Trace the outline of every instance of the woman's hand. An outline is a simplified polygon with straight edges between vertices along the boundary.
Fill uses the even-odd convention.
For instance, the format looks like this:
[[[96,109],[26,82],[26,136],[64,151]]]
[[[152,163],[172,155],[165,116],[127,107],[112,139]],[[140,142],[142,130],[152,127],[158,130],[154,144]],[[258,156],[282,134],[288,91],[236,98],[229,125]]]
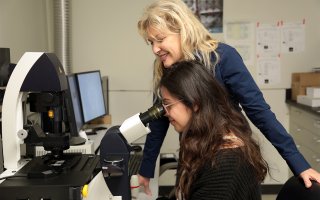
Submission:
[[[313,169],[311,168],[308,169],[304,171],[299,175],[303,180],[306,188],[310,188],[312,186],[312,182],[311,181],[313,180],[319,183],[320,183],[320,173],[319,173]]]
[[[149,186],[150,182],[150,178],[147,178],[142,176],[138,174],[139,185],[144,187],[144,191],[147,195],[151,196],[152,194]]]

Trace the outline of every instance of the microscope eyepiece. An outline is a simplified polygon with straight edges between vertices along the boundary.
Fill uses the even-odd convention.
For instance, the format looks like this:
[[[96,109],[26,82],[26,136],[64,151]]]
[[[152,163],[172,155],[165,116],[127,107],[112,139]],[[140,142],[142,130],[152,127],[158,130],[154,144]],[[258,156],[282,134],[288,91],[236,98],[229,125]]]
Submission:
[[[161,117],[165,114],[165,111],[161,103],[154,105],[145,112],[140,114],[139,116],[141,121],[145,126],[150,122]]]

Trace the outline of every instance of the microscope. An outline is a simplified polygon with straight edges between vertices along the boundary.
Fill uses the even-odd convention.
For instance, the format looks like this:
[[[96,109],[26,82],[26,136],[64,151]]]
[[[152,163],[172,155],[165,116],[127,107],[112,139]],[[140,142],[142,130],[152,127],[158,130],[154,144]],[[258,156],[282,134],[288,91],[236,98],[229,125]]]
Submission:
[[[36,113],[40,114],[41,123],[41,127],[37,124],[28,124],[24,125],[24,129],[20,130],[18,134],[24,141],[26,144],[26,155],[30,157],[36,155],[34,146],[43,146],[45,151],[50,152],[53,157],[60,158],[64,157],[63,151],[69,149],[70,145],[80,145],[86,142],[85,138],[72,136],[68,133],[70,133],[70,129],[68,125],[69,120],[66,107],[67,107],[65,99],[66,94],[63,90],[62,92],[49,92],[33,93],[29,93],[27,101],[29,105],[30,112]],[[23,136],[28,134],[28,137]]]
[[[24,150],[21,145],[28,141],[35,142],[33,139],[32,129],[28,130],[24,129],[27,124],[25,114],[25,103],[27,100],[28,96],[33,99],[30,105],[36,111],[49,111],[52,107],[54,114],[53,120],[55,123],[52,129],[47,131],[45,135],[44,132],[39,132],[38,139],[40,142],[48,136],[55,134],[63,134],[61,128],[62,121],[60,121],[62,105],[61,101],[63,92],[68,88],[65,74],[60,62],[54,54],[50,53],[26,52],[17,64],[9,79],[4,97],[2,109],[2,135],[3,139],[4,167],[8,170],[16,171],[25,164],[22,154]],[[38,104],[43,96],[56,96],[52,99],[46,99],[42,98],[42,104],[48,104],[45,106]],[[40,129],[34,125],[35,131]]]
[[[64,101],[66,91],[68,88],[66,76],[61,64],[55,55],[51,53],[26,52],[22,57],[14,69],[7,85],[4,97],[2,111],[2,133],[3,143],[4,165],[6,169],[0,176],[5,179],[0,181],[0,187],[1,199],[60,199],[82,199],[82,187],[89,182],[96,172],[100,160],[99,156],[95,155],[76,153],[64,153],[63,151],[69,148],[71,139],[69,133],[64,129],[65,116],[64,112],[65,108]],[[41,116],[41,125],[26,123],[24,114],[26,101],[30,106],[30,111],[39,113]],[[26,157],[33,145],[41,145],[43,148],[51,153],[38,157]]]
[[[2,129],[4,162],[5,172],[0,175],[5,180],[0,180],[0,191],[2,200],[17,199],[83,200],[94,200],[105,199],[114,200],[118,199],[131,200],[130,179],[128,172],[128,165],[130,153],[133,149],[130,143],[149,133],[148,123],[163,116],[165,112],[162,104],[156,104],[143,113],[139,113],[127,119],[119,126],[113,126],[107,130],[100,144],[100,156],[87,154],[67,154],[63,152],[74,142],[66,131],[64,125],[65,118],[64,111],[64,96],[68,86],[62,66],[56,56],[50,53],[28,53],[24,54],[18,63],[9,80],[3,102],[2,113]],[[41,144],[50,153],[44,156],[24,159],[22,144],[26,144],[30,147]],[[27,124],[24,119],[23,112],[23,101],[29,101],[30,111],[40,113],[42,126],[35,124]],[[32,147],[25,152],[32,154]],[[81,143],[83,140],[76,140],[75,143]]]

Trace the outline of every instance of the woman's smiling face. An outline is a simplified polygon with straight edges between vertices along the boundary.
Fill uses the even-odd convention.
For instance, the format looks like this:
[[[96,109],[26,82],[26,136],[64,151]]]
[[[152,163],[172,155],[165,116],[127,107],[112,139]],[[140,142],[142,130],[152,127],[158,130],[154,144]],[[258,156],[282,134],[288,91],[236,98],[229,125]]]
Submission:
[[[148,32],[148,40],[149,42],[152,46],[152,50],[155,55],[160,58],[161,61],[166,68],[171,66],[173,64],[181,60],[183,56],[181,48],[181,42],[180,35],[174,33],[170,34],[166,34],[158,31],[154,29],[150,28]]]

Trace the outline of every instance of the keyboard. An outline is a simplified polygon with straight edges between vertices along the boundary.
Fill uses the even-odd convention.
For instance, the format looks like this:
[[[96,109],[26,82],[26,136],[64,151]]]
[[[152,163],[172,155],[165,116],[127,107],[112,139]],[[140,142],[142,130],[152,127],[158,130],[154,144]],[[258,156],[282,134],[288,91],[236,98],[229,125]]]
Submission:
[[[128,165],[129,175],[130,176],[138,174],[141,163],[142,161],[143,155],[140,151],[140,153],[136,153],[130,154],[129,163]]]

